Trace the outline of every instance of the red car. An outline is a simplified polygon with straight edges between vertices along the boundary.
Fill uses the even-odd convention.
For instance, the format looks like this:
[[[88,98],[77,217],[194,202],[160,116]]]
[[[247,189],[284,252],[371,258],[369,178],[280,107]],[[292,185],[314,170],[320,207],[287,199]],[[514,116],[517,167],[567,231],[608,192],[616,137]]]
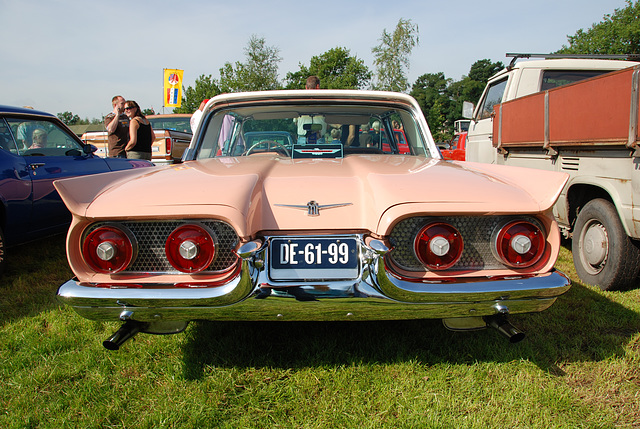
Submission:
[[[467,132],[457,133],[456,134],[449,144],[449,149],[440,150],[444,159],[451,160],[465,161],[465,152],[467,137]]]
[[[411,153],[404,131],[401,129],[394,129],[393,131],[397,146],[398,146],[398,152],[401,154],[411,154]],[[393,152],[385,136],[382,136],[382,150],[386,153]]]

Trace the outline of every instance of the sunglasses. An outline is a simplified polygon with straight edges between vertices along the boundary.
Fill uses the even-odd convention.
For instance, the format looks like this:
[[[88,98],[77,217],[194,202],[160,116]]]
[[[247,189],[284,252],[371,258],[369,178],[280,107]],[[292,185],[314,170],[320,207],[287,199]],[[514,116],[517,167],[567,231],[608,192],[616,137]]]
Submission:
[[[124,110],[128,110],[135,109],[135,106],[127,106],[129,107],[125,107]]]

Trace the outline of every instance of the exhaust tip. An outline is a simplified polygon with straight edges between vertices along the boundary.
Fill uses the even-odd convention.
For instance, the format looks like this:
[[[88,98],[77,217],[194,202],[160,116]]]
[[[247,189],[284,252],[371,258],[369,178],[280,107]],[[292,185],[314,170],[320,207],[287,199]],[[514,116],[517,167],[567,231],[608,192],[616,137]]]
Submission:
[[[103,341],[103,346],[107,349],[112,351],[116,351],[120,348],[119,344],[118,344],[114,342],[109,339],[110,340],[107,340]]]
[[[511,344],[513,344],[517,343],[525,339],[526,335],[526,334],[522,332],[518,332],[508,336],[508,339]]]
[[[122,325],[113,335],[103,342],[103,346],[107,349],[112,351],[116,351],[128,340],[134,337],[141,329],[142,323],[133,321],[128,321]]]
[[[485,317],[485,321],[487,325],[497,330],[501,334],[507,338],[512,345],[521,341],[526,337],[525,333],[514,326],[508,321],[506,315],[500,314],[499,315],[493,316]]]

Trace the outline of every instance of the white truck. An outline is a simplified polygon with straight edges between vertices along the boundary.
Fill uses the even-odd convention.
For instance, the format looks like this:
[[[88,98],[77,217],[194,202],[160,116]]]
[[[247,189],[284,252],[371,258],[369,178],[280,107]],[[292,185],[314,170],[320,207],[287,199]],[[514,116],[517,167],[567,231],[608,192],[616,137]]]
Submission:
[[[466,149],[465,161],[492,163],[566,172],[570,178],[553,210],[565,237],[570,240],[575,268],[582,281],[605,290],[627,288],[635,285],[640,271],[640,154],[638,128],[639,81],[640,63],[616,59],[584,58],[559,58],[553,55],[542,55],[544,60],[522,61],[515,60],[539,55],[531,54],[506,54],[514,58],[509,66],[490,78],[478,104],[473,110]]]

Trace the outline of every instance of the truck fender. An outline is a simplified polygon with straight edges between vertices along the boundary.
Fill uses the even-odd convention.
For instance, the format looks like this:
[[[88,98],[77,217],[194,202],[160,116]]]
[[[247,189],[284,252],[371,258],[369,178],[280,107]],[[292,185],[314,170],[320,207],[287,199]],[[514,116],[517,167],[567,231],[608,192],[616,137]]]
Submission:
[[[578,181],[570,179],[567,185],[565,202],[568,219],[560,219],[561,223],[570,225],[572,230],[580,210],[590,201],[597,198],[605,199],[611,202],[614,206],[621,221],[626,234],[631,237],[638,237],[637,231],[631,231],[629,227],[629,223],[624,220],[628,219],[622,211],[620,206],[621,196],[619,190],[606,181],[594,177],[584,176],[580,176]],[[564,200],[561,196],[560,201]]]

